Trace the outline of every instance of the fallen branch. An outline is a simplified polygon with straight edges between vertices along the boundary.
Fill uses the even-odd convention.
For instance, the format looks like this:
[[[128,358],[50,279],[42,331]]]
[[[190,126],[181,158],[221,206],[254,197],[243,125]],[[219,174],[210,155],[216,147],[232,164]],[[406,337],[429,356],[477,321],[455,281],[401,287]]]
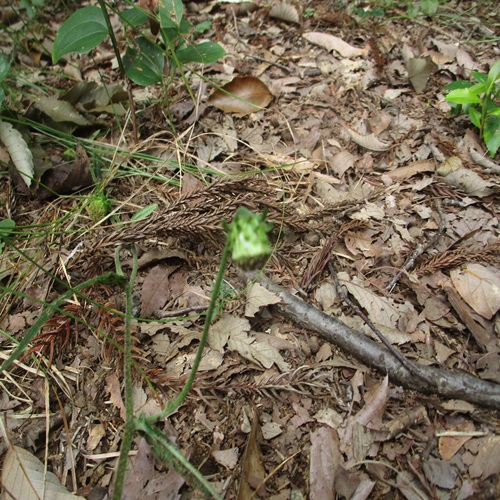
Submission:
[[[257,281],[267,289],[280,297],[283,303],[276,306],[284,314],[307,329],[315,331],[320,337],[337,346],[365,364],[382,372],[387,373],[392,381],[406,388],[428,394],[436,394],[447,398],[464,400],[481,406],[500,410],[500,385],[480,379],[464,372],[422,365],[408,360],[418,370],[426,375],[426,380],[415,377],[408,368],[404,367],[385,347],[362,334],[352,329],[337,319],[328,315],[297,298],[262,274],[263,273],[245,273],[245,278]]]

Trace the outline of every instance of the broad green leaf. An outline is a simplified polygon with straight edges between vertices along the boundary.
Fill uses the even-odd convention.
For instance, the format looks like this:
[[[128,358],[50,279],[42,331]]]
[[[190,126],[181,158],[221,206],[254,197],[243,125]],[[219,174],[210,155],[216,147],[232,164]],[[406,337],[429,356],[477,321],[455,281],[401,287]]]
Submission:
[[[149,17],[145,11],[136,7],[132,7],[132,8],[125,10],[120,16],[123,21],[128,25],[133,27],[137,27],[143,25],[148,21]]]
[[[443,89],[449,91],[459,89],[469,88],[473,85],[470,81],[464,80],[457,80],[459,81],[452,82],[448,84]]]
[[[0,86],[0,109],[2,105],[5,98],[5,91]]]
[[[163,50],[155,44],[145,37],[140,37],[136,39],[137,46],[128,48],[123,60],[127,76],[133,81],[139,85],[146,86],[161,82],[163,76],[164,58]]]
[[[168,28],[179,29],[182,20],[184,8],[183,7],[182,0],[160,0],[159,12],[160,14],[160,24],[162,28]]]
[[[16,222],[11,219],[4,219],[0,221],[0,235],[5,235],[3,236],[10,234],[15,227],[16,227]]]
[[[193,62],[206,64],[215,62],[225,55],[225,50],[218,44],[214,42],[203,42],[199,44],[183,47],[176,51],[176,57],[181,64],[185,64]]]
[[[456,89],[452,91],[445,97],[446,101],[454,102],[460,104],[476,103],[477,104],[481,103],[480,98],[475,94],[470,92],[470,88],[465,88],[461,89]]]
[[[500,108],[498,108],[497,112],[491,114],[485,121],[483,133],[483,139],[487,147],[491,157],[494,157],[500,147]]]
[[[89,6],[78,10],[65,21],[57,33],[52,52],[52,58],[54,65],[64,56],[72,52],[82,53],[86,53],[96,47],[105,39],[108,34],[108,30],[104,16],[100,8],[93,6]]]
[[[483,73],[473,71],[471,74],[474,79],[478,82],[481,83],[485,83],[487,80],[487,75]]]
[[[410,4],[412,5],[409,5],[407,10],[407,14],[410,19],[414,19],[418,14],[420,10],[418,5]]]
[[[421,0],[420,5],[421,9],[426,15],[430,16],[434,15],[437,11],[439,6],[439,0]]]
[[[470,106],[468,109],[469,116],[472,122],[477,128],[481,129],[481,113],[476,107]]]

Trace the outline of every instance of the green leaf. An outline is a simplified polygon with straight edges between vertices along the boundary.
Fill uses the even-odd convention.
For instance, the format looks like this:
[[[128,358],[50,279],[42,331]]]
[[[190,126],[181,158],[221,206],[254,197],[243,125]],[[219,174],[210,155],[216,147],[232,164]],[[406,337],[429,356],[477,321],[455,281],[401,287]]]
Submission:
[[[120,16],[123,21],[128,25],[133,27],[137,27],[143,25],[148,21],[149,17],[145,11],[136,7],[132,7],[132,8],[125,10]]]
[[[146,86],[161,82],[163,75],[163,69],[165,61],[163,50],[155,44],[145,37],[140,37],[136,39],[137,46],[129,47],[123,59],[126,75],[133,81],[139,85]]]
[[[446,101],[453,102],[460,104],[466,104],[471,103],[480,104],[481,100],[475,93],[471,92],[471,88],[456,89],[452,91],[445,97]]]
[[[500,76],[500,60],[498,60],[490,69],[487,79],[487,88],[486,92],[489,93],[491,88],[493,87]]]
[[[0,221],[0,236],[5,236],[11,233],[14,228],[16,227],[16,222],[10,219],[5,219]]]
[[[437,0],[421,0],[420,5],[421,9],[426,15],[430,16],[434,15],[437,11],[439,6],[439,1]]]
[[[161,28],[179,29],[180,28],[184,10],[182,0],[160,0],[160,6],[159,10],[160,16],[160,24]]]
[[[154,203],[147,206],[143,208],[133,215],[130,220],[133,221],[137,221],[145,219],[151,215],[158,207],[158,204]]]
[[[0,87],[0,109],[2,105],[5,98],[5,93],[4,89]]]
[[[10,65],[7,59],[4,54],[0,53],[0,83],[5,79],[10,69]]]
[[[72,52],[82,53],[86,53],[96,47],[105,39],[108,34],[108,30],[104,15],[99,7],[92,6],[88,6],[77,11],[68,18],[63,24],[57,33],[52,52],[52,58],[54,65],[64,56]]]
[[[500,147],[500,108],[498,108],[498,112],[496,112],[487,117],[484,127],[483,132],[483,139],[487,147],[491,157],[494,157]]]
[[[225,50],[218,44],[214,42],[203,42],[199,44],[187,46],[181,48],[176,51],[176,57],[181,64],[185,64],[193,62],[201,63],[205,64],[215,62],[225,55]]]
[[[457,80],[459,81],[452,82],[448,84],[444,87],[444,90],[449,90],[449,91],[458,89],[469,88],[473,85],[472,84],[471,82],[466,80]]]
[[[420,10],[419,6],[417,5],[409,5],[407,10],[407,14],[410,19],[414,19],[418,14]]]
[[[481,129],[481,113],[476,107],[470,106],[468,109],[469,116],[472,122],[477,128]]]
[[[201,34],[202,34],[210,29],[212,25],[212,23],[208,21],[203,21],[195,26],[196,31]]]
[[[485,83],[487,80],[487,75],[483,73],[473,71],[471,74],[472,77],[477,81],[481,83]]]

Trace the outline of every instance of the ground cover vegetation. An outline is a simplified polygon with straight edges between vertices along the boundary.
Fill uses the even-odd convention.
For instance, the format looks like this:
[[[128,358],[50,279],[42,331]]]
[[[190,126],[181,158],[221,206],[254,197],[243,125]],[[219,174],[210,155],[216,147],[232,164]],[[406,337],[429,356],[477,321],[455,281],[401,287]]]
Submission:
[[[500,7],[496,1],[369,1],[242,2],[160,0],[64,2],[2,0],[0,46],[0,415],[3,495],[7,498],[273,498],[498,498],[500,491],[498,412],[500,408],[500,291],[498,207],[500,127]]]

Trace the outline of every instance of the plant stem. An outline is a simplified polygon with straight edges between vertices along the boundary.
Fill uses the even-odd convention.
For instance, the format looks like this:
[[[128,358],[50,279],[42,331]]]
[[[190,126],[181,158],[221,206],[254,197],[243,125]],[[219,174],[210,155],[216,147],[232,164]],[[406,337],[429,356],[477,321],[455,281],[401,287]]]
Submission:
[[[131,246],[133,264],[129,280],[125,286],[126,298],[124,345],[124,373],[125,395],[125,427],[116,474],[115,484],[112,499],[117,500],[121,499],[124,482],[128,456],[131,447],[134,430],[132,388],[132,370],[131,339],[132,303],[132,292],[138,269],[138,265],[137,252],[135,246]],[[118,274],[122,273],[118,257],[119,247],[114,255]]]
[[[106,5],[104,0],[97,0],[100,6],[107,24],[108,30],[112,43],[115,54],[117,58],[119,69],[126,84],[129,99],[132,122],[134,142],[138,143],[138,135],[135,104],[132,92],[131,82],[127,76],[125,70],[116,39],[107,10]]]
[[[193,364],[189,377],[181,392],[174,402],[168,403],[166,409],[156,415],[145,418],[149,425],[165,418],[179,408],[190,391],[194,381],[201,360],[204,347],[206,343],[213,315],[220,291],[224,275],[225,270],[231,249],[231,244],[228,237],[224,248],[218,273],[211,296],[211,300],[207,312],[203,331],[200,342]]]

